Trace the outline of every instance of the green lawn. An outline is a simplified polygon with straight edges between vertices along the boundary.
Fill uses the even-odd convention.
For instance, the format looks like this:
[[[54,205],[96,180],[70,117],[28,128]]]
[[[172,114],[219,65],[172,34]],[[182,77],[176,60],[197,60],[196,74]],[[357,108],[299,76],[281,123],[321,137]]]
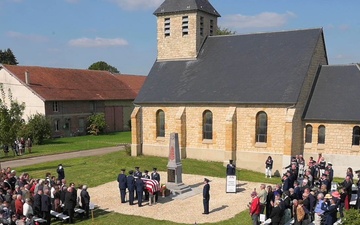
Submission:
[[[24,172],[29,172],[32,178],[40,178],[44,177],[47,171],[55,175],[57,166],[60,162],[64,165],[66,177],[69,182],[74,182],[77,184],[86,184],[91,187],[97,186],[101,184],[115,180],[121,168],[132,169],[136,166],[140,166],[142,170],[146,169],[150,170],[155,166],[161,171],[166,171],[167,158],[162,158],[149,156],[131,157],[127,155],[124,151],[104,155],[100,157],[96,156],[71,159],[44,163],[30,166],[15,168],[19,173]],[[140,217],[129,216],[120,214],[107,212],[97,209],[95,212],[95,224],[119,224],[118,220],[125,224],[157,224],[172,225],[177,223],[165,221],[161,221]],[[225,177],[225,169],[221,162],[208,162],[189,159],[182,160],[183,166],[183,172],[189,174],[196,174],[206,176],[221,177]],[[245,181],[272,183],[280,182],[279,178],[265,179],[263,174],[244,170],[238,171],[238,178]],[[234,224],[246,225],[252,223],[247,211],[238,214],[235,218],[215,224],[233,225]],[[86,221],[78,222],[76,224],[92,224],[90,219]],[[246,204],[245,202],[238,204]]]
[[[42,155],[46,155],[77,151],[100,148],[103,147],[111,147],[126,143],[131,143],[131,132],[117,132],[109,134],[94,136],[91,135],[74,137],[59,138],[47,140],[43,145],[37,145],[33,146],[32,152],[30,155],[27,151],[23,156],[15,156],[11,150],[6,157],[3,151],[0,152],[0,162],[10,160],[16,159],[33,157]]]

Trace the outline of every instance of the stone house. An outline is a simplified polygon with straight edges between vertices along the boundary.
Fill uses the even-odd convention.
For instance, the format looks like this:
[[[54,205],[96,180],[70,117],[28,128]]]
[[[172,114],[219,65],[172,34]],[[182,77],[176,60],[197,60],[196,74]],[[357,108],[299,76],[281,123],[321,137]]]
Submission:
[[[34,66],[0,65],[0,81],[6,93],[9,88],[13,98],[20,102],[25,102],[26,106],[24,114],[25,121],[30,116],[36,113],[40,113],[45,115],[52,121],[54,137],[78,135],[84,135],[87,131],[87,117],[95,113],[105,113],[105,118],[108,126],[105,131],[109,132],[130,130],[130,116],[133,109],[133,101],[137,95],[146,77],[142,76],[115,74],[105,71],[101,71],[74,69],[52,68]]]
[[[178,133],[182,157],[213,161],[226,162],[230,159],[236,161],[238,167],[264,172],[266,158],[270,155],[274,158],[274,170],[282,171],[282,167],[289,164],[291,156],[305,153],[305,157],[316,156],[320,152],[327,154],[328,149],[335,168],[343,161],[337,159],[338,149],[343,147],[336,138],[330,138],[330,134],[340,128],[348,130],[342,134],[348,136],[340,140],[345,141],[352,137],[351,133],[360,125],[360,106],[354,107],[353,116],[349,121],[344,113],[340,121],[330,117],[325,118],[318,114],[316,96],[321,99],[323,95],[322,81],[327,75],[326,68],[334,68],[336,75],[336,67],[328,66],[328,62],[323,32],[322,28],[289,31],[238,35],[216,36],[217,19],[220,15],[207,0],[166,0],[154,13],[157,17],[158,56],[135,102],[136,106],[132,114],[132,156],[141,154],[167,157],[170,133],[174,132]],[[308,125],[317,127],[319,123],[329,126],[326,132],[329,136],[325,145],[319,143],[305,144],[305,130]],[[355,141],[355,148],[351,150],[348,143],[342,154],[344,159],[351,155],[360,159],[358,152],[359,143]],[[350,66],[354,69],[348,75],[356,80],[359,70],[357,66]],[[342,100],[351,101],[345,97],[355,97],[355,92],[348,95],[338,95]],[[313,129],[312,136],[316,136],[318,132]],[[342,175],[345,171],[335,171]],[[311,112],[318,116],[313,117]],[[351,83],[356,86],[356,82]]]

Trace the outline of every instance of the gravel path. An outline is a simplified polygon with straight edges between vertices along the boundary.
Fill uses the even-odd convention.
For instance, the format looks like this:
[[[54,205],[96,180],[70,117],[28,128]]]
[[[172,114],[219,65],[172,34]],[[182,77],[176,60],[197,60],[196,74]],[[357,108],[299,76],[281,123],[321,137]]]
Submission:
[[[164,198],[159,197],[159,202],[151,206],[146,202],[142,208],[135,205],[131,206],[127,203],[121,205],[120,200],[118,185],[117,181],[110,182],[93,188],[89,188],[90,197],[92,202],[104,210],[117,212],[122,214],[135,215],[152,218],[159,220],[166,220],[181,223],[193,224],[195,223],[217,222],[229,219],[247,208],[247,204],[251,200],[250,195],[254,188],[259,189],[260,184],[256,183],[238,181],[238,193],[225,193],[225,186],[226,178],[207,177],[210,181],[210,215],[202,215],[203,209],[202,200],[203,176],[183,174],[183,182],[187,185],[193,186],[193,196],[185,197],[177,196],[173,197],[169,196]],[[167,177],[165,172],[159,172],[162,178]]]

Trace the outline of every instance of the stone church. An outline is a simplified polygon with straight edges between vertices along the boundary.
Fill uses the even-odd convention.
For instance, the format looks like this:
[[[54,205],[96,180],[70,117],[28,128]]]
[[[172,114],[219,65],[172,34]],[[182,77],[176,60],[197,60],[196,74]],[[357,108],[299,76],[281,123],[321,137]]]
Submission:
[[[217,20],[220,15],[208,0],[166,0],[154,13],[157,18],[158,57],[135,101],[136,106],[132,114],[132,156],[141,154],[167,157],[170,133],[174,132],[178,133],[182,157],[210,161],[226,162],[230,159],[236,161],[237,167],[263,172],[266,158],[270,155],[274,160],[274,171],[282,172],[282,167],[289,164],[291,155],[304,154],[306,161],[311,156],[317,159],[318,153],[323,153],[327,161],[333,162],[336,176],[344,176],[347,166],[356,168],[360,159],[360,100],[359,96],[360,84],[360,70],[358,64],[329,66],[324,38],[323,28],[236,35],[216,36]]]

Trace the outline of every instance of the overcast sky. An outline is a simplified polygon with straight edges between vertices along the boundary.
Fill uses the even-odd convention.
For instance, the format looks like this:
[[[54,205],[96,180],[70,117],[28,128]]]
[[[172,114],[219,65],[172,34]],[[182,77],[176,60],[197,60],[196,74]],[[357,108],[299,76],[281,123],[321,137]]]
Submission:
[[[115,67],[123,73],[132,74],[147,75],[156,58],[156,18],[152,13],[164,0],[0,0],[0,49],[12,49],[20,65],[34,65],[50,67],[87,69],[93,62],[104,61]],[[248,33],[313,28],[323,27],[324,31],[326,47],[330,64],[347,64],[360,62],[360,0],[300,0],[296,1],[286,0],[209,0],[222,16],[219,20],[219,25],[234,30],[239,34]]]

